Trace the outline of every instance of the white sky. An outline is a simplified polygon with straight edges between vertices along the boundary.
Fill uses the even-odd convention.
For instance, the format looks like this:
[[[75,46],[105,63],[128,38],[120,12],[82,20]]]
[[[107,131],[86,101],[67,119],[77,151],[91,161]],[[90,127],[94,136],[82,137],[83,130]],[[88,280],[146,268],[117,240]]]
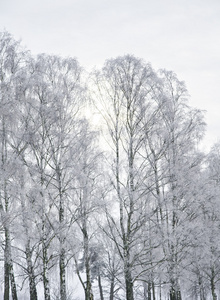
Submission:
[[[220,138],[220,0],[13,0],[0,0],[0,31],[5,29],[11,33],[15,39],[22,39],[23,44],[34,54],[43,53],[77,57],[79,61],[87,70],[94,66],[101,67],[106,59],[129,53],[141,58],[151,63],[154,69],[163,68],[174,71],[180,79],[185,81],[191,96],[190,102],[191,106],[206,110],[207,132],[205,142],[207,149]]]

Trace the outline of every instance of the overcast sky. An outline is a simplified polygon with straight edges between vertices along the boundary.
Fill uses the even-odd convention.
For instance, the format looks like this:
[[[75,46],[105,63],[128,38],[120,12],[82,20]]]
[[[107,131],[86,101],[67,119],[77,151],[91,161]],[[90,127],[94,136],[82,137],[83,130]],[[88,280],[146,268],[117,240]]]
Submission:
[[[150,63],[154,69],[163,68],[174,71],[180,79],[185,81],[191,97],[190,102],[191,106],[206,110],[207,133],[205,141],[207,148],[220,139],[220,0],[0,0],[0,30],[6,29],[17,39],[22,39],[22,43],[34,54],[43,53],[77,57],[83,67],[89,69],[95,66],[100,67],[106,59],[129,53],[141,58]]]

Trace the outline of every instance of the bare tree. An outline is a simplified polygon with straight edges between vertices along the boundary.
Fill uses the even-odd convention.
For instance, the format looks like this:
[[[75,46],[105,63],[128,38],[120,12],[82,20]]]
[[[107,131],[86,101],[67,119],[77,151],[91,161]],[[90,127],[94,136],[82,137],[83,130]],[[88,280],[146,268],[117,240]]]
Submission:
[[[109,214],[109,220],[110,226],[116,227],[117,237],[112,237],[115,242],[117,248],[123,262],[125,286],[126,288],[126,300],[134,300],[133,287],[136,275],[134,267],[138,258],[138,253],[137,240],[141,233],[141,228],[144,223],[146,218],[145,211],[141,210],[141,202],[143,199],[143,194],[141,190],[143,179],[143,169],[142,158],[140,154],[140,149],[143,144],[144,130],[142,121],[150,107],[151,91],[155,82],[155,74],[151,68],[151,66],[132,56],[128,55],[127,56],[115,58],[117,59],[108,60],[100,73],[96,74],[96,82],[99,95],[102,100],[103,106],[100,110],[106,121],[111,139],[113,154],[111,165],[112,167],[112,184],[115,190],[116,203],[118,203],[118,209],[119,219],[115,218]]]
[[[192,246],[190,230],[190,226],[185,226],[185,224],[191,221],[191,215],[189,211],[192,200],[192,194],[194,184],[191,178],[200,171],[203,156],[197,151],[197,146],[204,132],[204,128],[203,113],[199,110],[190,108],[187,103],[187,91],[183,82],[179,81],[174,73],[163,70],[159,73],[162,77],[162,93],[159,92],[158,103],[162,120],[162,124],[163,128],[161,132],[162,141],[162,155],[159,163],[155,164],[155,174],[156,194],[158,201],[158,209],[163,228],[167,231],[161,231],[163,242],[163,249],[167,264],[167,268],[170,284],[170,300],[181,300],[180,280],[181,274],[184,267],[183,262],[186,254],[187,244]],[[163,171],[162,181],[158,179],[157,166],[163,166],[162,173]],[[157,150],[151,148],[151,155],[155,154]]]
[[[95,276],[96,277],[98,272],[99,285],[101,293],[101,297],[103,297],[101,283],[100,275],[98,271],[98,266],[99,262],[98,255],[98,248],[94,239],[96,237],[97,225],[95,221],[100,210],[102,197],[101,196],[101,188],[103,179],[101,175],[102,171],[101,170],[102,162],[101,164],[102,153],[98,150],[97,133],[89,131],[89,123],[84,119],[82,125],[81,123],[80,137],[78,145],[78,161],[76,165],[77,174],[75,174],[75,204],[77,208],[76,216],[76,222],[80,229],[82,242],[82,249],[80,250],[82,257],[76,261],[76,265],[77,273],[85,293],[85,300],[93,300],[94,298],[92,288],[92,282]],[[85,272],[86,276],[86,282],[83,281],[81,275],[81,271]]]
[[[77,122],[79,109],[83,106],[84,99],[82,95],[83,89],[81,82],[81,76],[82,70],[75,59],[62,59],[59,57],[42,55],[37,59],[41,65],[40,74],[44,81],[42,82],[46,85],[47,99],[46,107],[48,107],[47,116],[51,119],[50,127],[46,134],[48,142],[48,151],[50,158],[49,166],[51,170],[50,187],[53,192],[54,204],[58,212],[58,221],[59,225],[56,231],[56,235],[59,241],[59,259],[60,281],[60,300],[67,300],[66,283],[66,248],[65,244],[68,226],[68,220],[65,212],[66,202],[68,198],[68,191],[70,188],[72,176],[71,172],[74,166],[73,149],[76,149],[77,139]]]
[[[19,101],[17,91],[17,83],[20,82],[22,75],[22,71],[25,65],[26,52],[21,47],[20,42],[15,41],[11,35],[7,32],[4,32],[0,34],[0,95],[0,154],[1,158],[0,167],[1,172],[0,187],[0,207],[2,222],[4,229],[5,238],[4,241],[4,300],[8,300],[10,296],[9,288],[11,283],[12,300],[17,300],[17,293],[13,268],[12,245],[11,229],[12,217],[12,207],[11,202],[15,193],[11,192],[10,186],[13,175],[16,169],[16,155],[14,155],[13,150],[11,146],[11,142],[17,131],[19,115]]]

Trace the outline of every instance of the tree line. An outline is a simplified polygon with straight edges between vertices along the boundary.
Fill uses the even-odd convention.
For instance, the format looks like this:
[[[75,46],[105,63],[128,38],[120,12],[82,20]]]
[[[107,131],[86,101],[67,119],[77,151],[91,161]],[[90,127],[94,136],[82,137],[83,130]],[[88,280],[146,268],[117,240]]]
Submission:
[[[1,292],[4,300],[16,299],[74,300],[79,299],[92,300],[96,299],[157,300],[216,300],[219,293],[220,267],[220,246],[219,239],[220,217],[219,189],[220,173],[220,144],[214,144],[208,154],[201,151],[199,145],[205,133],[204,112],[190,106],[188,93],[184,82],[179,80],[174,72],[162,69],[155,71],[150,64],[132,55],[126,55],[107,60],[102,69],[87,73],[76,59],[44,54],[33,56],[9,32],[0,32],[0,239]],[[84,295],[76,295],[76,281],[80,285]]]

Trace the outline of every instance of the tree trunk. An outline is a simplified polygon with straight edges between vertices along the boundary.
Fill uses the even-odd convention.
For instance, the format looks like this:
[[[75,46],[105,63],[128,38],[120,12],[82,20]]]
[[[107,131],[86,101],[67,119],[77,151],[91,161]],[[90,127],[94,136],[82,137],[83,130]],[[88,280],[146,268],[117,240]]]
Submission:
[[[212,298],[213,300],[217,300],[217,295],[215,289],[215,280],[214,282],[215,277],[214,274],[215,276],[214,270],[212,267],[212,271],[211,284],[211,288]]]
[[[4,286],[4,300],[9,300],[10,292],[10,281],[11,283],[11,288],[12,298],[13,300],[17,300],[17,293],[14,275],[13,266],[11,255],[11,245],[9,229],[5,227],[5,241],[4,260],[5,265],[4,270],[5,274],[4,275],[4,281],[5,279]]]
[[[23,215],[23,225],[25,229],[25,232],[27,240],[25,248],[26,259],[27,265],[27,269],[29,281],[29,288],[30,296],[30,300],[38,300],[37,293],[35,278],[34,269],[32,261],[32,254],[30,245],[30,241],[29,228],[26,218],[25,214],[26,210],[24,200],[24,196],[22,193],[21,198],[21,204]],[[22,190],[25,190],[24,183],[22,179],[22,187],[21,185]]]
[[[43,280],[44,292],[44,296],[45,300],[50,300],[50,290],[49,286],[48,271],[48,262],[47,249],[44,241],[42,246],[43,250],[42,248],[43,256]]]
[[[5,255],[4,262],[5,260],[4,265],[4,300],[9,300],[10,292],[10,267],[8,262],[7,261],[7,257],[6,248],[5,251]]]
[[[199,294],[200,300],[206,300],[204,288],[202,280],[202,276],[201,278],[200,274],[198,274],[198,278],[199,290]]]
[[[159,292],[159,300],[162,300],[162,286],[160,281]]]
[[[31,254],[30,245],[30,241],[28,241],[26,247],[26,252],[27,268],[29,280],[30,299],[31,300],[36,300],[38,299],[37,294],[37,292],[35,280],[34,268],[33,267]]]
[[[60,166],[58,166],[56,172],[57,179],[58,183],[59,199],[59,216],[60,232],[60,236],[59,240],[60,246],[59,265],[60,273],[60,300],[65,300],[67,299],[66,290],[66,267],[65,262],[66,254],[64,246],[65,241],[65,237],[63,233],[64,223],[64,202],[62,189],[61,174]]]
[[[155,285],[153,281],[152,280],[152,288],[153,300],[156,300]]]
[[[85,295],[85,300],[93,300],[93,298],[94,300],[93,295],[91,291],[91,289],[92,285],[91,287],[91,282],[87,282],[86,284]]]
[[[89,249],[89,245],[87,229],[86,224],[86,219],[84,219],[83,231],[84,237],[84,253],[85,261],[86,279],[86,291],[85,289],[86,296],[85,300],[93,300],[92,285],[91,281],[90,268],[90,264]],[[83,217],[86,218],[86,216]]]
[[[147,296],[148,296],[147,299],[150,300],[151,300],[151,284],[149,281],[148,283]]]
[[[133,284],[132,280],[131,273],[130,269],[128,268],[125,273],[125,277],[126,291],[126,300],[134,300],[133,293]]]
[[[110,295],[109,300],[113,300],[114,298],[114,280],[115,280],[113,275],[111,279],[110,290]]]
[[[148,287],[146,283],[147,282],[143,282],[143,300],[148,300]]]
[[[130,260],[130,250],[128,245],[128,241],[130,240],[129,234],[130,236],[130,220],[128,220],[128,228],[127,230],[128,232],[126,236],[124,232],[123,238],[124,256],[124,272],[125,280],[126,296],[126,300],[134,300],[133,291],[133,284],[131,271]]]
[[[14,274],[13,267],[12,263],[11,262],[10,275],[11,285],[12,299],[14,300],[18,300],[17,296],[17,292],[16,287]]]
[[[59,267],[60,265],[60,298],[61,296],[60,300],[65,300],[67,299],[66,294],[66,282],[65,265],[65,251],[64,247],[61,247],[60,258]]]
[[[100,296],[100,300],[104,300],[103,291],[102,287],[101,278],[100,274],[98,274],[98,281]]]

